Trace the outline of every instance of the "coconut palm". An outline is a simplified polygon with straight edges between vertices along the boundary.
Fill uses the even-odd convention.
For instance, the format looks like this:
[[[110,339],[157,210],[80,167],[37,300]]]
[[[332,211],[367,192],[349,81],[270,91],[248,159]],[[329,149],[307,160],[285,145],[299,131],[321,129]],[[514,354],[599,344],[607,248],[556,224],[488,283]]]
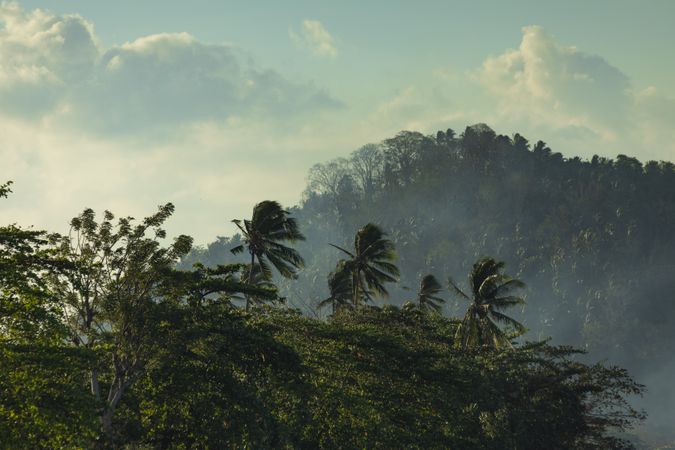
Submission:
[[[390,282],[395,282],[400,270],[391,261],[395,260],[396,256],[393,243],[385,238],[386,234],[376,225],[369,223],[357,232],[354,242],[354,250],[350,251],[336,245],[330,244],[347,255],[349,259],[343,260],[342,269],[351,275],[351,298],[353,307],[357,307],[365,300],[372,300],[373,295],[384,297],[389,295],[383,283]]]
[[[351,298],[353,291],[351,273],[347,270],[345,270],[345,261],[340,261],[334,271],[329,275],[328,282],[330,296],[319,303],[320,308],[330,305],[333,313],[343,308],[348,308],[352,307]]]
[[[444,289],[435,276],[430,274],[425,276],[421,281],[419,290],[415,301],[420,309],[420,310],[425,311],[433,310],[440,313],[441,305],[445,303],[445,300],[437,295]]]
[[[450,289],[460,297],[470,302],[468,309],[456,332],[455,345],[461,348],[473,348],[479,346],[485,346],[495,348],[507,347],[512,348],[511,339],[522,334],[526,331],[522,324],[501,312],[505,309],[514,306],[524,304],[524,300],[520,297],[512,294],[515,290],[524,288],[524,284],[520,281],[502,273],[504,262],[497,262],[491,258],[482,258],[474,264],[469,277],[469,283],[471,290],[470,296],[463,292],[451,278],[448,279]],[[501,329],[499,324],[506,327]]]
[[[233,254],[242,253],[247,248],[251,258],[247,280],[249,284],[254,283],[256,262],[265,278],[269,280],[272,276],[270,265],[274,266],[283,277],[295,278],[297,269],[304,266],[304,260],[296,250],[281,243],[288,242],[292,243],[305,239],[294,218],[289,217],[289,212],[285,210],[275,201],[267,200],[254,205],[252,220],[232,220],[241,231],[244,243],[231,249]],[[249,309],[250,300],[247,296],[246,309]]]
[[[255,288],[259,288],[271,293],[274,293],[275,297],[271,298],[268,296],[259,295],[254,293],[249,294],[242,297],[233,297],[239,300],[243,299],[251,304],[261,305],[267,302],[279,302],[283,303],[285,299],[277,297],[278,288],[263,272],[259,264],[255,264],[251,275],[251,271],[249,266],[246,264],[242,270],[242,275],[243,281]]]

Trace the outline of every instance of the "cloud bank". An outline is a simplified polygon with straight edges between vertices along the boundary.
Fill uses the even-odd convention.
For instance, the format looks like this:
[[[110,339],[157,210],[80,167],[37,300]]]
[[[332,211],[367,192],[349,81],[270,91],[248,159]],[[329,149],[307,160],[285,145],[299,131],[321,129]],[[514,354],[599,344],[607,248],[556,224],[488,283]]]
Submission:
[[[269,197],[291,206],[301,195],[308,161],[322,158],[307,155],[315,149],[341,145],[339,139],[330,144],[322,143],[333,113],[344,110],[342,103],[313,83],[289,79],[274,70],[261,68],[242,50],[233,46],[202,43],[188,33],[162,33],[139,38],[118,46],[103,48],[96,35],[94,25],[78,15],[59,15],[40,10],[25,10],[15,3],[1,3],[0,8],[0,150],[0,180],[14,179],[14,194],[0,205],[0,223],[18,223],[63,232],[69,219],[86,207],[142,217],[153,211],[158,204],[173,200],[178,210],[169,227],[170,234],[187,233],[206,243],[219,234],[230,234],[229,220],[248,215],[253,203]]]
[[[643,90],[636,90],[628,76],[599,56],[586,53],[575,48],[561,45],[540,26],[523,27],[522,39],[518,48],[486,59],[481,67],[470,74],[495,104],[495,120],[513,125],[518,123],[561,142],[573,154],[582,145],[594,147],[593,151],[613,156],[622,152],[634,153],[640,151],[640,157],[671,159],[675,156],[675,143],[671,125],[675,119],[675,102],[662,97],[653,86]],[[648,143],[661,145],[658,149],[645,148]]]
[[[53,15],[42,10],[24,11],[15,3],[0,6],[0,66],[0,112],[11,117],[52,121],[98,132],[134,132],[158,126],[169,126],[206,120],[291,118],[339,107],[340,103],[323,90],[311,84],[291,81],[274,71],[256,68],[239,49],[225,45],[203,44],[187,33],[168,33],[146,36],[110,49],[104,49],[98,44],[93,25],[78,15]]]

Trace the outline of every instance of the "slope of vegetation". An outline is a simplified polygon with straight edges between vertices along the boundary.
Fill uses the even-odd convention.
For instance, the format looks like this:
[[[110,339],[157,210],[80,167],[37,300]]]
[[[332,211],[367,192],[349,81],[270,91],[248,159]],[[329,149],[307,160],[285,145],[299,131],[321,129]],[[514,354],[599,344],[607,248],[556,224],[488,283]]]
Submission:
[[[398,285],[389,289],[391,303],[399,305],[413,298],[422,278],[430,274],[442,281],[445,315],[463,316],[465,305],[446,289],[445,279],[450,275],[464,290],[463,277],[481,255],[506,262],[512,275],[527,282],[526,305],[515,316],[530,330],[529,337],[541,339],[551,336],[558,342],[585,348],[596,359],[608,359],[629,369],[658,393],[651,398],[652,418],[671,431],[675,422],[675,391],[669,382],[675,370],[670,344],[675,340],[675,165],[670,162],[645,162],[622,154],[613,159],[595,156],[586,161],[576,157],[565,158],[541,141],[531,144],[522,135],[502,136],[480,123],[457,135],[453,130],[439,131],[434,137],[406,131],[380,143],[365,145],[347,157],[315,165],[310,171],[303,202],[293,211],[308,239],[297,247],[307,262],[297,281],[279,283],[281,295],[310,315],[324,316],[331,308],[316,308],[330,293],[325,279],[342,255],[326,243],[349,246],[356,230],[372,221],[386,232],[396,247],[401,275]],[[232,259],[229,250],[238,243],[239,235],[221,238],[187,257],[209,264]]]
[[[575,334],[592,351],[624,352],[627,361],[658,361],[668,344],[652,345],[648,341],[673,332],[658,321],[648,328],[650,312],[633,311],[649,267],[669,269],[674,237],[657,226],[674,215],[673,166],[666,163],[641,164],[623,156],[616,161],[565,159],[538,143],[531,152],[524,138],[497,136],[486,126],[473,126],[456,139],[451,130],[431,137],[405,132],[386,142],[361,148],[350,159],[314,166],[303,206],[287,211],[274,201],[256,204],[251,220],[235,220],[242,233],[194,251],[189,236],[179,236],[167,245],[162,227],[174,210],[170,203],[140,222],[105,212],[100,220],[90,208],[74,219],[67,237],[13,226],[0,227],[0,442],[4,448],[338,448],[585,449],[632,448],[622,434],[645,417],[628,403],[644,389],[619,367],[586,362],[578,349],[552,345],[538,336],[553,334],[561,341]],[[673,279],[653,270],[650,287],[663,294]],[[647,343],[631,341],[640,331],[648,329]],[[527,343],[523,323],[534,330]],[[0,196],[9,195],[9,184],[0,186]],[[650,207],[661,215],[638,215]],[[525,315],[517,316],[527,294]]]

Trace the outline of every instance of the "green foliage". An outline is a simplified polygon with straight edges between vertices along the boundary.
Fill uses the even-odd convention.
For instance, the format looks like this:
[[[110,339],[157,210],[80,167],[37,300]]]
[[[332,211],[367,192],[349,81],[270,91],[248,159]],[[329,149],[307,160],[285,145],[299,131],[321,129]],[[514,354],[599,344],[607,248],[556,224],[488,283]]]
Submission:
[[[0,447],[10,449],[90,448],[98,433],[99,425],[97,411],[99,406],[83,386],[81,375],[93,357],[90,353],[57,345],[46,345],[36,339],[29,344],[0,344]]]
[[[325,237],[336,223],[348,232],[377,201],[385,224],[393,219],[391,239],[371,223],[356,232],[353,251],[334,244],[345,255],[328,279],[333,315],[325,321],[303,317],[298,310],[271,307],[267,302],[281,299],[271,279],[271,263],[283,277],[295,278],[304,262],[298,250],[281,244],[304,240],[295,220],[275,202],[259,202],[250,221],[235,221],[243,235],[224,241],[237,254],[248,248],[251,264],[196,265],[185,271],[175,266],[190,251],[192,240],[184,235],[163,247],[164,223],[174,211],[170,203],[140,222],[106,213],[100,222],[90,208],[72,220],[69,236],[56,236],[12,226],[0,228],[0,444],[9,448],[323,448],[599,449],[631,447],[614,436],[643,419],[643,414],[631,408],[627,399],[644,391],[622,368],[583,363],[578,351],[541,342],[513,345],[501,322],[522,333],[522,325],[500,311],[523,302],[511,292],[524,284],[502,273],[504,264],[487,257],[474,264],[469,277],[470,296],[450,281],[451,289],[471,303],[462,321],[426,312],[443,309],[440,284],[427,270],[448,269],[458,248],[482,249],[514,203],[500,193],[502,179],[518,187],[521,182],[503,169],[530,163],[545,172],[546,164],[567,164],[541,142],[530,153],[522,137],[510,140],[482,125],[468,128],[459,140],[450,131],[433,137],[404,132],[378,146],[366,146],[328,169],[318,167],[304,210],[312,235]],[[461,240],[456,229],[437,241],[425,242],[421,232],[438,227],[442,220],[415,211],[400,215],[401,208],[421,205],[416,187],[438,206],[455,202],[476,213]],[[409,303],[402,308],[365,305],[366,299],[390,294],[384,284],[398,281],[395,244],[405,267],[417,267],[409,276],[421,280],[416,307]],[[553,268],[560,277],[566,258],[559,233],[549,247],[533,250],[517,226],[510,241],[499,244],[516,246],[528,267]],[[606,257],[598,240],[608,240],[625,213],[622,209],[603,237],[593,226],[575,235],[574,246],[594,264]],[[637,162],[623,156],[612,167],[621,179],[640,180]],[[521,220],[540,233],[561,222],[546,216]],[[239,293],[248,298],[245,311],[232,306]],[[644,170],[659,178],[670,170],[652,166]],[[484,208],[492,215],[482,229],[477,218]],[[308,272],[316,283],[320,271],[310,265]],[[612,292],[623,286],[621,279],[611,279]],[[445,186],[467,184],[453,194]],[[0,197],[10,192],[7,184],[0,186]],[[542,256],[555,247],[550,261]],[[542,244],[536,232],[531,241]]]
[[[13,181],[9,181],[5,183],[0,185],[0,198],[6,198],[11,191],[10,187]]]
[[[0,429],[2,442],[12,442],[14,447],[36,448],[110,446],[122,445],[132,436],[118,410],[122,401],[135,394],[135,386],[166,357],[165,346],[176,331],[178,313],[202,309],[211,303],[228,304],[239,293],[269,300],[278,300],[276,289],[239,281],[244,265],[231,265],[208,268],[198,265],[191,271],[174,270],[175,263],[190,250],[191,238],[178,236],[171,245],[163,247],[160,242],[165,236],[162,226],[173,212],[173,204],[160,206],[157,213],[138,222],[128,216],[113,223],[114,216],[108,211],[98,223],[93,210],[87,209],[72,221],[69,236],[47,236],[42,232],[26,231],[14,226],[0,228],[0,325],[1,377]],[[199,332],[196,328],[180,328],[180,332],[189,335]]]
[[[525,284],[501,272],[505,264],[488,257],[481,259],[475,263],[469,277],[469,285],[471,289],[471,296],[466,294],[449,278],[450,288],[462,299],[469,301],[469,306],[457,330],[456,341],[457,346],[466,349],[482,346],[497,348],[505,347],[512,348],[511,340],[527,331],[524,326],[501,311],[507,308],[524,304],[524,300],[520,297],[512,295],[514,290],[524,288]],[[506,325],[506,331],[500,328],[498,324]]]
[[[319,303],[317,307],[322,308],[331,305],[333,314],[340,309],[353,307],[353,298],[354,292],[352,283],[353,277],[352,273],[347,268],[346,262],[343,260],[339,262],[334,271],[329,274],[328,281],[330,295]]]
[[[309,420],[304,443],[310,448],[432,448],[495,449],[508,448],[531,449],[619,448],[620,443],[606,434],[611,427],[623,427],[642,416],[623,401],[625,395],[642,391],[621,369],[585,365],[574,360],[575,351],[568,348],[550,347],[541,342],[511,351],[491,351],[469,352],[456,350],[453,343],[458,322],[433,315],[419,314],[418,310],[400,310],[394,307],[360,309],[358,313],[345,310],[324,323],[281,312],[272,314],[262,321],[280,340],[297,351],[306,368],[304,375]]]
[[[230,249],[233,254],[243,253],[245,246],[250,254],[249,274],[247,280],[249,284],[255,284],[256,273],[259,282],[272,279],[272,272],[268,262],[272,264],[284,278],[295,278],[297,269],[304,266],[304,260],[296,250],[281,243],[286,242],[296,242],[306,239],[301,232],[295,219],[289,216],[289,212],[285,210],[276,201],[263,201],[254,206],[252,220],[232,220],[242,233],[244,243]],[[246,308],[249,308],[250,298],[246,297]]]
[[[422,310],[432,310],[439,313],[442,307],[446,300],[437,295],[444,289],[434,275],[427,275],[420,281],[420,288],[417,294],[416,302],[418,307]]]
[[[481,255],[490,255],[507,263],[513,277],[528,281],[523,296],[534,300],[512,315],[538,338],[548,338],[589,349],[593,358],[609,358],[645,378],[666,369],[671,360],[670,344],[675,338],[675,302],[670,301],[675,287],[675,232],[675,164],[664,161],[641,162],[622,154],[613,159],[595,156],[587,160],[572,156],[565,158],[540,141],[529,142],[523,135],[501,136],[482,123],[459,131],[441,131],[430,137],[409,131],[358,150],[347,157],[315,165],[310,171],[303,203],[293,212],[308,239],[296,247],[307,260],[296,281],[277,280],[281,295],[310,315],[316,313],[316,305],[330,295],[324,276],[334,269],[338,259],[325,244],[329,241],[349,250],[355,233],[364,223],[376,220],[396,247],[400,286],[417,286],[425,274],[464,276]],[[224,263],[223,253],[238,243],[238,235],[214,243],[190,256],[208,265]],[[411,299],[409,292],[391,287],[388,302],[400,305]],[[465,306],[461,300],[445,302],[443,313],[451,315],[464,314]],[[663,410],[673,410],[672,403]]]
[[[65,265],[48,246],[46,232],[25,230],[15,225],[0,227],[0,445],[4,448],[22,449],[53,448],[87,448],[97,433],[96,404],[82,384],[82,370],[92,358],[91,353],[72,349],[65,345],[66,329],[61,322],[54,296],[45,282],[45,275]],[[9,184],[0,186],[0,197],[7,196]]]
[[[333,276],[334,282],[346,283],[347,278],[345,273],[351,275],[352,303],[354,308],[360,306],[363,302],[372,300],[373,295],[384,297],[388,296],[388,292],[384,285],[385,282],[395,282],[399,272],[397,267],[392,263],[396,257],[393,243],[385,237],[387,235],[377,226],[369,222],[356,233],[354,241],[354,250],[350,251],[336,245],[330,244],[348,256],[350,258],[339,261],[337,269],[339,273]]]
[[[149,367],[146,375],[122,405],[126,419],[123,429],[130,430],[125,437],[136,445],[145,445],[156,448],[276,448],[293,440],[287,425],[281,422],[280,415],[289,413],[288,405],[277,405],[297,381],[300,364],[295,353],[249,322],[252,317],[233,307],[227,302],[215,301],[188,308],[175,303],[167,320],[167,331],[156,363]]]

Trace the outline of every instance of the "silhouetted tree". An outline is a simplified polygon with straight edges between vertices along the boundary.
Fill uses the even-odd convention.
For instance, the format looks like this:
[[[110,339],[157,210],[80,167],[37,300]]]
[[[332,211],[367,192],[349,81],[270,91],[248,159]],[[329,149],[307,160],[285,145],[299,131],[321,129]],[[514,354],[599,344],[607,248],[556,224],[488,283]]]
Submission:
[[[457,330],[455,337],[457,346],[463,348],[473,348],[479,346],[486,346],[494,348],[511,347],[511,339],[525,332],[523,325],[500,311],[524,303],[522,298],[511,294],[516,290],[524,287],[524,283],[501,273],[504,266],[504,262],[497,262],[491,258],[483,258],[475,263],[469,277],[469,283],[471,290],[470,296],[464,293],[450,277],[449,286],[458,296],[470,302],[469,306],[463,319]],[[500,328],[498,324],[506,325],[507,330]]]
[[[372,294],[384,297],[388,296],[388,292],[383,283],[395,281],[399,274],[398,268],[392,263],[396,258],[393,242],[385,238],[385,233],[376,225],[369,223],[357,232],[354,242],[354,252],[350,251],[336,245],[331,245],[348,255],[349,259],[344,260],[342,270],[346,271],[351,274],[352,294],[352,303],[354,307],[360,306],[362,299],[371,300]]]
[[[289,212],[285,210],[276,201],[264,201],[255,205],[251,220],[232,220],[242,233],[244,243],[231,249],[231,252],[235,254],[243,252],[246,247],[251,257],[247,281],[252,284],[254,280],[254,275],[257,262],[263,275],[269,280],[273,276],[268,262],[272,264],[283,277],[290,278],[295,277],[297,269],[304,266],[304,260],[296,250],[281,243],[288,242],[293,243],[305,239],[295,219],[289,217]],[[250,302],[247,297],[245,309],[249,310]]]
[[[444,289],[434,275],[426,275],[421,281],[419,290],[417,294],[416,303],[421,310],[432,310],[439,312],[442,306],[445,302],[445,300],[437,295]]]

